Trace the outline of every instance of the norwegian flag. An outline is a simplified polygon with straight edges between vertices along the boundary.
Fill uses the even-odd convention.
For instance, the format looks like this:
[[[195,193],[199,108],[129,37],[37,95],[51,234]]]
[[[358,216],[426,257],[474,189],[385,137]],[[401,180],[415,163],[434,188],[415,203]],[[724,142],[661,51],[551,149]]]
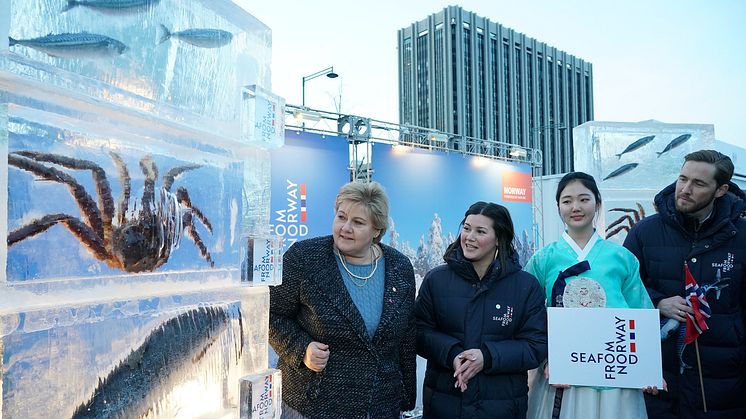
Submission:
[[[704,292],[698,285],[691,273],[686,262],[684,267],[685,273],[685,287],[686,303],[693,309],[694,314],[687,313],[685,340],[685,344],[687,345],[695,341],[699,335],[708,329],[706,319],[711,317],[711,310],[706,300]]]

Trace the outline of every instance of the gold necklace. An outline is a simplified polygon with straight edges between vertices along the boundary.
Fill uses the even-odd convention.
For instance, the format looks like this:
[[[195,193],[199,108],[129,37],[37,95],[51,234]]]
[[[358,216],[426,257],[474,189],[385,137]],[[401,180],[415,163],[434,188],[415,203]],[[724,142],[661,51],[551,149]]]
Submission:
[[[345,271],[349,274],[352,281],[355,286],[361,287],[366,285],[368,280],[373,277],[377,269],[378,259],[374,250],[373,246],[371,246],[371,258],[373,262],[373,267],[369,275],[365,276],[360,276],[353,273],[350,270],[347,266],[345,257],[342,256],[340,250],[335,248],[336,252]],[[356,279],[364,282],[360,285],[355,281]]]

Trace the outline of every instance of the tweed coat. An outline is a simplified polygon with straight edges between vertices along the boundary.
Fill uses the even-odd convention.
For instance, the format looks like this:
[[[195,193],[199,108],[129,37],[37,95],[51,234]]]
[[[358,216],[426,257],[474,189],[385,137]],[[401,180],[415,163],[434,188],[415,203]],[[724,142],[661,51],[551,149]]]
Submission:
[[[270,289],[270,343],[279,356],[278,367],[283,373],[283,402],[309,418],[387,418],[397,418],[400,410],[412,410],[416,399],[416,366],[414,308],[415,284],[412,265],[406,257],[391,247],[381,244],[385,266],[383,309],[378,327],[373,337],[369,337],[362,317],[346,289],[333,252],[333,240],[332,235],[295,242],[285,253],[283,261],[283,284]],[[330,356],[325,369],[318,374],[305,367],[303,360],[307,346],[313,340],[329,345]]]

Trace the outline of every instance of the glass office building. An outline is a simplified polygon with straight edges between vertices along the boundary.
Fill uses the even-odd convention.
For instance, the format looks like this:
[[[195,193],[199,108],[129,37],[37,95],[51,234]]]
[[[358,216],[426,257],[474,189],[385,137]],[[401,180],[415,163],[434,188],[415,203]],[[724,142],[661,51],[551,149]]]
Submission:
[[[573,170],[572,128],[593,119],[593,85],[592,64],[457,6],[451,6],[398,32],[400,124],[427,127],[454,134],[453,148],[458,148],[458,138],[463,137],[497,141],[538,149],[543,152],[543,174],[563,173]]]

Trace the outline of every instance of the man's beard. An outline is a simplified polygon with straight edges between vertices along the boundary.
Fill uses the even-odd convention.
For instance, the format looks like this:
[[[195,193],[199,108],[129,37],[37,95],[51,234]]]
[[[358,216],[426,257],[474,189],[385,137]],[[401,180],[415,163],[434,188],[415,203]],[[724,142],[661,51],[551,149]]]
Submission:
[[[683,214],[689,215],[690,214],[695,213],[705,208],[711,204],[716,198],[715,197],[717,189],[712,192],[711,197],[706,201],[697,204],[693,207],[689,208],[680,208],[678,200],[678,196],[676,197],[675,204],[676,210]],[[695,202],[690,201],[691,204]]]

